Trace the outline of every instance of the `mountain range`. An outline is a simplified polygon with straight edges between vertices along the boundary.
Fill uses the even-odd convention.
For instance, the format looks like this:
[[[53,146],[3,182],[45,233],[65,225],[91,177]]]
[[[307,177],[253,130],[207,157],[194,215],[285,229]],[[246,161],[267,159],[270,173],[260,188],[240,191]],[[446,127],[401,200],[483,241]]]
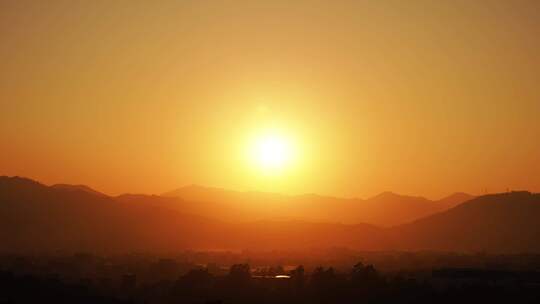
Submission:
[[[29,179],[17,177],[0,177],[0,252],[50,252],[59,251],[122,252],[171,252],[184,249],[219,250],[274,250],[343,247],[359,250],[394,250],[481,251],[501,253],[540,252],[540,195],[527,192],[514,192],[481,196],[461,202],[467,195],[457,194],[437,202],[385,193],[367,200],[351,200],[308,195],[293,197],[274,194],[234,192],[214,189],[206,195],[203,187],[188,187],[182,198],[178,198],[178,191],[164,195],[125,195],[111,197],[84,186],[61,185],[47,186]],[[385,208],[402,208],[388,211],[391,220],[382,221],[383,225],[395,221],[394,214],[406,208],[409,201],[446,205],[446,209],[437,206],[431,214],[411,220],[410,222],[386,227],[369,223],[344,223],[339,220],[327,221],[312,221],[294,218],[297,214],[275,219],[280,207],[297,202],[301,207],[294,206],[284,210],[298,212],[310,204],[311,200],[314,207],[309,216],[324,215],[325,202],[341,209],[356,203],[384,204]],[[241,208],[255,202],[258,197],[264,197],[263,206],[247,208],[258,212],[252,216]],[[350,208],[334,214],[354,213],[363,208]],[[235,208],[233,198],[245,196]],[[270,218],[262,218],[263,212],[269,212]],[[351,215],[350,219],[365,216]],[[391,198],[401,199],[392,202]]]
[[[422,197],[417,197],[400,195],[390,192],[385,192],[367,199],[352,198],[348,199],[309,194],[292,196],[260,192],[240,192],[192,185],[162,194],[162,197],[179,198],[185,203],[179,202],[175,203],[179,210],[230,221],[247,221],[271,219],[285,220],[305,220],[315,222],[334,222],[346,224],[366,223],[384,227],[393,226],[406,223],[450,208],[473,198],[473,196],[463,193],[456,193],[437,201],[432,201]],[[190,202],[199,202],[194,205]]]

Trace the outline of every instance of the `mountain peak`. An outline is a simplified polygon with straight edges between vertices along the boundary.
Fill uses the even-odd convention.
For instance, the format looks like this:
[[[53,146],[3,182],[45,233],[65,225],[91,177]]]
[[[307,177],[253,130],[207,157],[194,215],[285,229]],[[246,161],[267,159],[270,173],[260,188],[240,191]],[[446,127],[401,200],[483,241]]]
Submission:
[[[384,191],[370,198],[371,199],[380,199],[387,198],[398,197],[399,195],[390,191]]]
[[[427,200],[426,198],[419,196],[411,196],[398,194],[390,191],[385,191],[368,199],[371,200],[399,200],[404,199]]]
[[[161,196],[170,197],[178,197],[189,196],[197,194],[219,193],[232,192],[234,191],[228,191],[224,189],[204,186],[196,184],[189,184],[167,192],[161,194]]]
[[[45,187],[46,186],[34,180],[25,177],[15,176],[0,176],[0,184],[10,185],[10,186],[14,185],[25,186],[41,186]]]

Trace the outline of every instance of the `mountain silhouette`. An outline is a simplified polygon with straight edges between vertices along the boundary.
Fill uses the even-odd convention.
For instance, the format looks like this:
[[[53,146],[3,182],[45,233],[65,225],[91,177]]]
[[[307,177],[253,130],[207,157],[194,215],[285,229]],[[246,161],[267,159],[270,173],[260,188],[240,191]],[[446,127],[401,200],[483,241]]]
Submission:
[[[198,216],[183,214],[167,208],[145,204],[129,204],[110,197],[98,195],[87,191],[74,191],[69,187],[50,187],[28,179],[18,178],[0,177],[0,251],[31,252],[64,250],[68,251],[111,252],[145,251],[150,250],[158,252],[177,250],[181,248],[204,248],[218,244],[217,240],[205,236],[216,236],[218,231],[224,231],[224,227],[220,227],[220,221],[208,220]]]
[[[104,196],[108,196],[91,188],[85,185],[79,185],[61,184],[56,184],[51,186],[52,188],[69,190],[74,191],[82,191],[96,195],[104,197]]]
[[[486,195],[475,198],[446,211],[416,221],[412,223],[393,228],[391,232],[395,246],[401,249],[459,251],[509,252],[513,253],[526,252],[540,252],[540,226],[538,222],[540,215],[540,194],[534,194],[527,192],[510,192],[506,193]]]
[[[449,209],[458,205],[462,203],[470,200],[474,198],[475,198],[475,196],[462,192],[457,192],[452,194],[437,201],[436,202],[441,205],[446,207],[444,208]]]
[[[232,221],[264,220],[273,219],[296,219],[321,222],[337,222],[347,224],[367,223],[374,225],[388,227],[406,223],[447,209],[472,198],[472,196],[465,194],[455,194],[438,201],[432,201],[422,197],[417,197],[400,195],[389,192],[385,192],[368,199],[347,199],[309,194],[292,196],[260,192],[246,192],[230,191],[217,188],[211,188],[194,185],[190,185],[170,192],[164,193],[163,196],[181,198],[184,202],[179,204],[177,208],[201,215]],[[188,206],[186,202],[197,202],[195,206]]]
[[[509,253],[524,252],[533,253],[540,252],[540,228],[537,222],[540,217],[540,195],[527,192],[515,192],[482,196],[467,201],[447,210],[404,224],[388,228],[383,228],[368,224],[346,224],[286,219],[272,219],[240,221],[227,221],[198,215],[188,210],[180,211],[180,206],[219,206],[170,197],[128,194],[112,197],[72,187],[47,186],[29,179],[17,177],[0,177],[0,252],[30,252],[85,251],[103,253],[134,252],[171,252],[187,249],[212,250],[218,249],[231,250],[251,249],[256,250],[276,250],[345,247],[358,250],[422,250]],[[391,193],[384,193],[366,201],[379,202],[390,198],[403,204],[409,200],[426,200],[421,198],[404,197]],[[333,199],[314,195],[296,196],[302,200],[312,200],[317,207]],[[290,196],[267,194],[278,203],[290,202]],[[258,198],[262,193],[247,193]],[[334,199],[336,203],[348,200]],[[226,212],[223,208],[214,213]]]

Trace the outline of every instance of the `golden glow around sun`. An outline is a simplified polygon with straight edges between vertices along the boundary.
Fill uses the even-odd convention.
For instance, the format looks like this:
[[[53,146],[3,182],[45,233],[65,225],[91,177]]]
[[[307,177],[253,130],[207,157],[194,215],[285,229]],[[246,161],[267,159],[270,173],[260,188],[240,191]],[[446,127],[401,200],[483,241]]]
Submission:
[[[274,133],[266,133],[254,139],[251,148],[251,158],[255,166],[267,173],[281,171],[285,169],[290,165],[293,158],[294,151],[292,143],[288,138],[280,134]]]

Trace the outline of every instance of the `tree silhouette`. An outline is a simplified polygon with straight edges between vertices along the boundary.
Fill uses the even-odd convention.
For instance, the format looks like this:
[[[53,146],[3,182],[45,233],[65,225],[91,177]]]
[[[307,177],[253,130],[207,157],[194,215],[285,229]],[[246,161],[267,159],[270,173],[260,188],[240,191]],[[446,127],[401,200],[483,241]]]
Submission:
[[[251,278],[250,267],[248,264],[235,264],[231,266],[228,278],[229,281],[234,284],[244,284],[249,282]]]
[[[304,279],[305,271],[303,265],[299,265],[296,269],[292,270],[290,274],[291,275],[291,279],[293,283],[295,288],[299,289],[303,288],[305,277]]]

